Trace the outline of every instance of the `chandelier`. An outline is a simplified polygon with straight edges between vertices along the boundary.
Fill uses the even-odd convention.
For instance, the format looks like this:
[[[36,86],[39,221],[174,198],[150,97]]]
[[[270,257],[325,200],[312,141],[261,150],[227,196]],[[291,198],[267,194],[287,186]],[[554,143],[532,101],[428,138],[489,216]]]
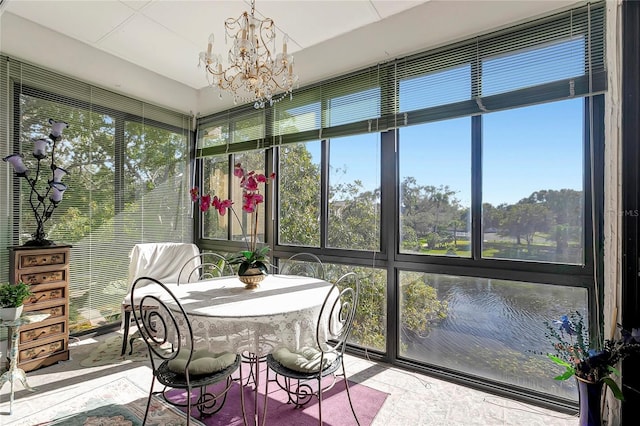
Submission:
[[[288,95],[291,97],[292,89],[298,78],[293,72],[293,56],[287,53],[288,36],[284,38],[281,53],[275,54],[275,25],[273,20],[269,18],[262,20],[255,17],[255,0],[251,0],[251,13],[245,11],[237,18],[227,18],[225,22],[225,45],[229,38],[233,43],[228,52],[228,66],[223,65],[222,56],[212,53],[214,38],[213,33],[209,36],[207,51],[199,53],[199,65],[204,64],[209,85],[219,90],[221,99],[223,90],[232,93],[235,104],[253,102],[255,108],[262,108],[267,104],[272,105]]]

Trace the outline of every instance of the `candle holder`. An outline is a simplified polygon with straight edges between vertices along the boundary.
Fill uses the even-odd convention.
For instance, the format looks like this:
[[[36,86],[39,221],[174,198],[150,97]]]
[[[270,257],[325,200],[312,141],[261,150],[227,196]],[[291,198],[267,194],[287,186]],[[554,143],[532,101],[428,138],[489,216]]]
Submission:
[[[55,164],[55,157],[56,143],[62,139],[62,131],[69,126],[66,122],[51,119],[47,120],[51,126],[49,138],[41,138],[33,140],[33,149],[32,154],[36,162],[34,177],[29,176],[31,171],[24,162],[24,155],[15,153],[2,159],[13,166],[16,177],[24,178],[28,183],[30,187],[29,203],[33,212],[37,225],[36,231],[32,235],[33,239],[25,243],[24,246],[47,246],[55,244],[46,238],[44,225],[51,217],[54,210],[62,200],[63,194],[68,188],[61,180],[68,172]],[[44,161],[47,157],[47,147],[51,145],[49,169],[51,174],[46,184],[39,182],[41,177],[45,176],[46,165]]]

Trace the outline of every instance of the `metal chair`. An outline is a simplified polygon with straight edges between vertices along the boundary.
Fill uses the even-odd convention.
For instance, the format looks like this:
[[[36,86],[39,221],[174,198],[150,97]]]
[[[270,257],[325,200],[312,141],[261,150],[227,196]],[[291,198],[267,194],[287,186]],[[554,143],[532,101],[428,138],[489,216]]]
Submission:
[[[196,261],[192,259],[200,253],[199,248],[193,243],[181,243],[163,242],[161,243],[149,243],[135,244],[130,253],[130,260],[128,273],[129,285],[129,292],[124,298],[122,304],[122,318],[123,338],[121,356],[125,354],[128,341],[131,346],[130,355],[133,349],[132,342],[136,339],[135,335],[129,338],[129,331],[131,320],[131,312],[137,301],[133,301],[131,294],[131,287],[136,279],[143,276],[151,277],[164,282],[177,282],[179,270],[190,260],[196,266]]]
[[[187,260],[179,272],[177,281],[178,285],[218,277],[235,275],[233,268],[227,261],[225,257],[219,254],[211,252],[203,252]]]
[[[167,403],[186,409],[187,425],[190,424],[192,407],[197,408],[200,417],[213,415],[222,408],[226,400],[227,393],[232,384],[231,374],[240,368],[240,356],[228,352],[212,353],[205,349],[195,350],[193,333],[189,317],[176,297],[162,282],[149,277],[140,277],[134,283],[131,293],[134,298],[136,291],[140,291],[139,302],[133,311],[134,319],[140,333],[148,348],[153,375],[143,423],[145,424],[153,395],[161,395]],[[167,392],[173,389],[183,389],[187,391],[186,402],[174,400],[167,397]],[[227,382],[226,386],[216,394],[206,387],[223,381]],[[150,283],[154,285],[154,291],[151,295],[139,288]],[[162,391],[153,391],[156,380],[163,385]],[[199,390],[197,400],[192,402],[192,394],[193,390]],[[241,391],[241,402],[244,416],[244,395]]]
[[[322,426],[322,394],[334,386],[339,376],[343,378],[352,413],[358,425],[360,424],[352,403],[344,362],[344,354],[348,337],[352,328],[357,306],[360,289],[359,281],[355,273],[351,272],[340,277],[329,291],[321,308],[316,327],[316,348],[302,348],[296,352],[282,347],[266,357],[268,369],[274,371],[277,375],[275,381],[279,387],[288,393],[290,402],[294,403],[296,408],[304,406],[315,396],[318,400],[319,424]],[[267,409],[269,380],[266,380],[263,420],[266,419]],[[322,379],[330,376],[330,383],[322,383]],[[337,374],[341,367],[342,372]]]
[[[286,275],[296,275],[324,279],[325,275],[324,266],[319,258],[315,255],[311,253],[301,252],[293,255],[287,259],[280,262],[279,274]]]

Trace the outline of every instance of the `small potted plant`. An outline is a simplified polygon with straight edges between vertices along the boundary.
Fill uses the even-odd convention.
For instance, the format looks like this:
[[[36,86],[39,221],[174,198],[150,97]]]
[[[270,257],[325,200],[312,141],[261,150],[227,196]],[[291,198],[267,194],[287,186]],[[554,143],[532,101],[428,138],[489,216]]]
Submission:
[[[0,318],[5,321],[13,321],[17,319],[21,316],[24,302],[32,295],[30,286],[20,281],[15,284],[5,283],[0,284]]]

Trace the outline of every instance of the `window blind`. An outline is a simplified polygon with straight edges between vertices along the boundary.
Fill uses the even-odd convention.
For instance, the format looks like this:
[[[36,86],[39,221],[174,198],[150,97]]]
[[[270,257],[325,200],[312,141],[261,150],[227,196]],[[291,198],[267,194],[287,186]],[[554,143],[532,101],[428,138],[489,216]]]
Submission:
[[[293,96],[259,112],[265,119],[262,133],[253,140],[237,140],[232,133],[218,132],[217,144],[206,143],[206,134],[214,124],[222,129],[235,125],[244,114],[250,114],[253,106],[248,105],[197,120],[200,131],[198,156],[205,156],[282,144],[384,130],[447,118],[474,115],[543,102],[600,93],[606,90],[605,47],[605,2],[598,2],[480,36],[448,46],[388,62],[294,91]]]
[[[189,148],[192,137],[191,119],[188,115],[153,105],[88,84],[3,55],[0,67],[2,74],[2,111],[9,111],[0,121],[9,142],[2,150],[25,154],[25,162],[31,161],[32,139],[48,135],[50,118],[69,123],[56,147],[56,165],[68,171],[63,181],[68,187],[61,202],[45,226],[49,240],[72,245],[70,269],[70,332],[74,332],[115,321],[128,286],[127,277],[130,250],[135,243],[168,241],[190,242],[193,236],[189,187]],[[16,179],[8,168],[0,183],[8,201],[7,216],[14,218],[6,234],[12,240],[0,248],[0,255],[7,256],[7,245],[19,245],[30,239],[30,234],[34,231],[33,214],[28,202],[30,190],[24,179]],[[39,179],[46,181],[46,174]]]

